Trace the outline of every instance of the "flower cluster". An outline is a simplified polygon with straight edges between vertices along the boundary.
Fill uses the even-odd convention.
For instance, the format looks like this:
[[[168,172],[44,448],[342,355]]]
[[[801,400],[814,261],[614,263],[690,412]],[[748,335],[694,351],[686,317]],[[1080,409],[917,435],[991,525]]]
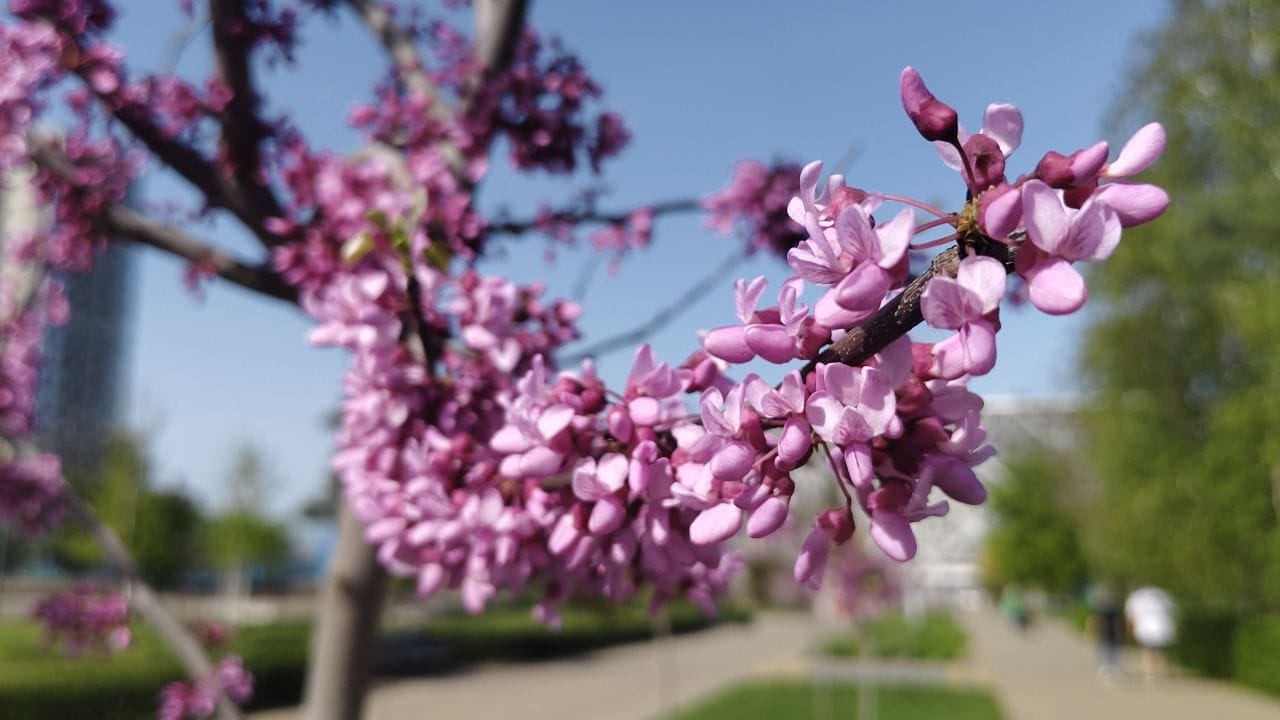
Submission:
[[[61,497],[63,483],[60,460],[56,455],[45,453],[21,459],[0,463],[0,519],[13,525],[24,532],[37,533],[53,527],[61,520],[64,510]]]
[[[45,636],[49,646],[59,646],[68,655],[77,655],[87,650],[115,652],[125,649],[131,643],[132,635],[128,625],[129,608],[125,596],[115,592],[97,591],[85,584],[68,591],[55,593],[40,600],[32,609],[32,616],[45,625]]]
[[[719,192],[704,199],[702,205],[707,210],[706,227],[725,235],[740,227],[746,237],[750,251],[762,250],[783,256],[806,237],[804,228],[793,219],[788,211],[788,206],[798,189],[796,179],[801,167],[793,163],[779,163],[769,166],[754,160],[743,160],[736,165],[730,184]]]
[[[177,681],[167,684],[160,693],[157,720],[173,720],[200,719],[212,717],[216,711],[218,698],[223,694],[233,703],[244,704],[251,699],[253,692],[253,676],[244,668],[241,657],[230,655],[220,661],[209,676],[187,682]]]

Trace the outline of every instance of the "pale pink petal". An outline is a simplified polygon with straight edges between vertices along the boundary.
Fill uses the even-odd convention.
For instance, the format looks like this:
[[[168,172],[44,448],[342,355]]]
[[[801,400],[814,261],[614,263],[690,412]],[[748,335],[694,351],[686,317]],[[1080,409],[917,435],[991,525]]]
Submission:
[[[905,562],[915,557],[917,546],[910,522],[898,513],[886,511],[873,511],[869,534],[878,547],[891,559],[901,562]]]
[[[557,521],[548,538],[548,550],[554,555],[560,555],[567,551],[580,537],[580,533],[575,523],[574,514],[566,511]]]
[[[1035,265],[1026,277],[1032,304],[1043,312],[1054,315],[1068,314],[1076,311],[1083,305],[1087,297],[1087,290],[1082,276],[1065,260],[1054,258]]]
[[[1094,199],[1107,205],[1115,211],[1122,227],[1126,228],[1144,224],[1160,216],[1168,208],[1169,198],[1166,192],[1157,186],[1148,184],[1110,183],[1101,187],[1094,195]]]
[[[875,231],[879,241],[879,247],[877,264],[888,271],[893,268],[899,263],[906,252],[915,227],[915,212],[909,208],[904,208],[889,221],[878,226]]]
[[[756,355],[746,343],[745,327],[738,325],[720,327],[709,331],[703,339],[703,345],[707,352],[715,357],[730,363],[742,363],[750,361]]]
[[[959,334],[964,351],[964,364],[966,373],[975,376],[985,375],[992,369],[996,360],[996,351],[995,332],[992,326],[986,320],[977,320],[966,324],[960,329]]]
[[[1040,180],[1030,180],[1022,186],[1023,219],[1032,242],[1047,253],[1056,255],[1059,244],[1065,239],[1069,229],[1069,220],[1061,198],[1058,193]]]
[[[883,433],[896,412],[896,402],[892,386],[887,375],[878,368],[864,367],[859,369],[860,383],[857,400],[859,412],[867,421],[873,433],[878,435]]]
[[[844,447],[867,442],[873,437],[872,429],[864,417],[853,408],[846,407],[841,413],[838,421],[835,425],[832,438],[835,444]]]
[[[1150,167],[1161,155],[1166,145],[1166,134],[1164,128],[1158,123],[1153,122],[1139,129],[1125,144],[1115,162],[1108,164],[1103,176],[1110,178],[1130,177]]]
[[[588,529],[592,534],[600,536],[610,534],[619,528],[626,518],[626,513],[620,501],[613,497],[608,497],[595,504],[588,518]]]
[[[820,528],[814,527],[806,538],[794,565],[793,574],[795,581],[816,590],[821,586],[822,580],[831,546],[830,538],[828,534]]]
[[[660,421],[662,415],[660,402],[656,398],[648,397],[638,397],[628,402],[628,412],[632,420],[638,425],[653,425]]]
[[[990,104],[985,111],[981,133],[995,140],[1006,157],[1010,155],[1020,146],[1023,130],[1023,116],[1016,106],[1009,104]]]
[[[804,205],[805,210],[811,213],[815,212],[814,201],[816,194],[816,189],[821,175],[823,164],[821,160],[817,160],[806,165],[802,168],[799,181],[800,189],[799,195]]]
[[[974,292],[981,301],[981,313],[985,315],[996,309],[1004,294],[1007,276],[1004,265],[993,258],[981,256],[967,258],[961,262],[957,272],[957,281],[964,287]]]
[[[1109,145],[1104,140],[1086,148],[1078,151],[1071,157],[1070,169],[1077,182],[1094,179],[1098,176],[1106,162],[1109,151]]]
[[[960,377],[966,373],[966,354],[959,332],[933,345],[931,351],[934,361],[929,371],[935,376],[948,380]]]
[[[870,446],[861,442],[847,447],[844,458],[846,467],[849,473],[849,477],[855,488],[861,491],[867,491],[871,489],[874,476],[873,463]]]
[[[750,469],[755,459],[755,453],[750,446],[742,442],[730,442],[722,446],[710,460],[710,468],[713,476],[721,480],[740,481]]]
[[[689,537],[692,542],[699,545],[709,545],[724,542],[737,533],[742,523],[742,513],[733,503],[721,503],[701,512],[690,525],[689,532]]]
[[[877,308],[869,307],[857,310],[850,310],[843,307],[836,300],[837,289],[833,288],[821,296],[814,306],[814,320],[818,325],[832,330],[849,328],[873,314]]]
[[[596,470],[596,476],[604,487],[610,492],[614,492],[622,488],[626,482],[629,469],[628,459],[620,453],[607,453],[598,462]]]
[[[790,417],[784,425],[778,440],[776,462],[780,469],[787,469],[795,467],[798,462],[803,459],[812,447],[812,430],[809,424],[805,419],[798,417]]]
[[[955,329],[972,319],[981,316],[982,300],[971,290],[963,286],[956,280],[938,275],[929,281],[921,296],[921,308],[924,319],[932,327],[940,329]]]
[[[556,404],[544,410],[537,422],[537,428],[543,438],[549,440],[568,426],[575,414],[572,408],[564,404]]]
[[[873,312],[878,309],[893,280],[886,270],[879,266],[869,262],[858,266],[833,289],[836,303],[846,310],[857,312]]]
[[[553,474],[559,470],[563,458],[561,454],[545,446],[539,446],[531,449],[520,457],[519,467],[521,475],[532,477],[545,477]]]
[[[768,284],[765,276],[758,276],[748,284],[744,279],[740,279],[735,282],[735,310],[740,320],[744,323],[749,322],[756,309],[760,297]]]
[[[842,249],[851,255],[855,264],[875,259],[878,255],[878,239],[864,210],[859,205],[855,204],[844,208],[836,219],[835,226],[837,241]]]
[[[1022,221],[1022,202],[1020,192],[1008,184],[1002,184],[989,189],[983,194],[979,208],[979,222],[982,229],[990,238],[1003,239],[1008,237]]]
[[[785,326],[769,324],[754,324],[746,327],[745,338],[747,346],[755,353],[767,361],[775,363],[783,363],[795,358],[795,344]]]
[[[1067,240],[1060,245],[1058,255],[1068,261],[1087,260],[1105,260],[1118,244],[1121,234],[1121,228],[1117,214],[1103,202],[1095,201],[1091,199],[1075,214]]]
[[[751,514],[747,522],[747,535],[752,538],[762,538],[771,534],[780,528],[787,518],[789,497],[771,496],[763,501]]]

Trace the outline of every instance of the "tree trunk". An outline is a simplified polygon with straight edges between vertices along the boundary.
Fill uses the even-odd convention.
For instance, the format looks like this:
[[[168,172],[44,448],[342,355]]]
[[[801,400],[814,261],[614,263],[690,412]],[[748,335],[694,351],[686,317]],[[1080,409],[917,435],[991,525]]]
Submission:
[[[360,718],[371,677],[371,670],[377,627],[384,599],[387,575],[375,557],[375,549],[363,539],[364,526],[344,503],[340,504],[339,535],[316,614],[303,712],[304,720],[356,720]]]

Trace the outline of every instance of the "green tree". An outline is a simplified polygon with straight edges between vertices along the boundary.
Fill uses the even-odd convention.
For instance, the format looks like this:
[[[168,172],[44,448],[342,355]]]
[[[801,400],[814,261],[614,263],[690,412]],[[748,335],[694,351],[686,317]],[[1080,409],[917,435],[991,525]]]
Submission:
[[[1088,520],[1088,549],[1097,566],[1112,576],[1164,584],[1188,604],[1237,612],[1280,607],[1280,407],[1280,320],[1278,316],[1280,261],[1280,95],[1280,3],[1276,0],[1177,0],[1166,24],[1147,37],[1124,93],[1124,105],[1116,114],[1116,126],[1130,127],[1157,118],[1168,129],[1169,147],[1149,178],[1168,189],[1174,201],[1166,218],[1131,233],[1111,261],[1096,270],[1089,288],[1103,311],[1090,334],[1084,365],[1096,398],[1084,424],[1099,487]]]
[[[194,502],[179,490],[153,490],[150,465],[144,443],[139,437],[121,434],[109,440],[101,471],[92,480],[93,494],[89,497],[100,518],[118,533],[150,584],[161,588],[173,587],[181,578],[182,574],[200,561],[200,547],[202,515]],[[54,542],[53,550],[56,561],[74,571],[85,571],[103,562],[98,544],[76,526],[68,523]]]
[[[223,574],[227,595],[236,596],[248,591],[248,573],[252,568],[276,565],[288,557],[290,546],[286,527],[261,514],[262,489],[267,482],[268,464],[260,450],[246,442],[236,449],[227,477],[227,510],[206,522],[205,548],[211,561]]]
[[[994,584],[1017,583],[1034,586],[1054,594],[1068,594],[1078,589],[1086,580],[1086,566],[1078,535],[1077,522],[1071,511],[1073,478],[1064,459],[1047,452],[1017,456],[1003,463],[1008,473],[1004,480],[991,488],[991,506],[996,516],[995,525],[989,537],[983,572],[993,575]]]

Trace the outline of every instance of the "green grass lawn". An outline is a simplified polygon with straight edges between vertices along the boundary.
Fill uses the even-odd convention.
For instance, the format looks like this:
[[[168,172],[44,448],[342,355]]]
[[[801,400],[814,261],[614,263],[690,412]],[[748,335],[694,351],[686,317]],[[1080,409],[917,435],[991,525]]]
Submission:
[[[135,644],[119,654],[67,658],[43,644],[41,625],[27,621],[0,622],[0,718],[128,720],[154,717],[157,695],[165,683],[184,677],[179,664],[144,623],[134,621]],[[561,656],[651,637],[651,623],[639,603],[617,607],[565,608],[563,630],[549,630],[533,621],[526,607],[496,608],[481,616],[452,615],[435,618],[426,626],[393,628],[390,632],[417,645],[440,648],[450,665],[491,660],[531,660]],[[304,682],[310,632],[308,622],[290,622],[239,628],[229,651],[241,655],[255,678],[255,694],[252,707],[271,707],[298,703]],[[669,614],[673,632],[689,632],[714,623],[688,604],[675,604]],[[742,621],[750,617],[744,610],[728,610],[721,619]],[[391,668],[393,672],[418,672],[419,668]]]
[[[817,712],[818,707],[830,708],[833,717],[850,720],[857,717],[858,690],[854,685],[840,684],[816,687],[808,682],[768,681],[733,688],[680,715],[679,720],[804,720],[821,717]],[[877,720],[1001,720],[1002,715],[994,698],[986,692],[925,687],[877,687]]]
[[[863,652],[864,646],[869,645],[873,656],[883,658],[902,658],[932,660],[951,660],[963,657],[968,637],[951,614],[943,612],[930,612],[919,618],[913,619],[898,615],[889,615],[870,621],[857,631],[831,638],[823,648],[826,654],[837,657],[859,657]]]

